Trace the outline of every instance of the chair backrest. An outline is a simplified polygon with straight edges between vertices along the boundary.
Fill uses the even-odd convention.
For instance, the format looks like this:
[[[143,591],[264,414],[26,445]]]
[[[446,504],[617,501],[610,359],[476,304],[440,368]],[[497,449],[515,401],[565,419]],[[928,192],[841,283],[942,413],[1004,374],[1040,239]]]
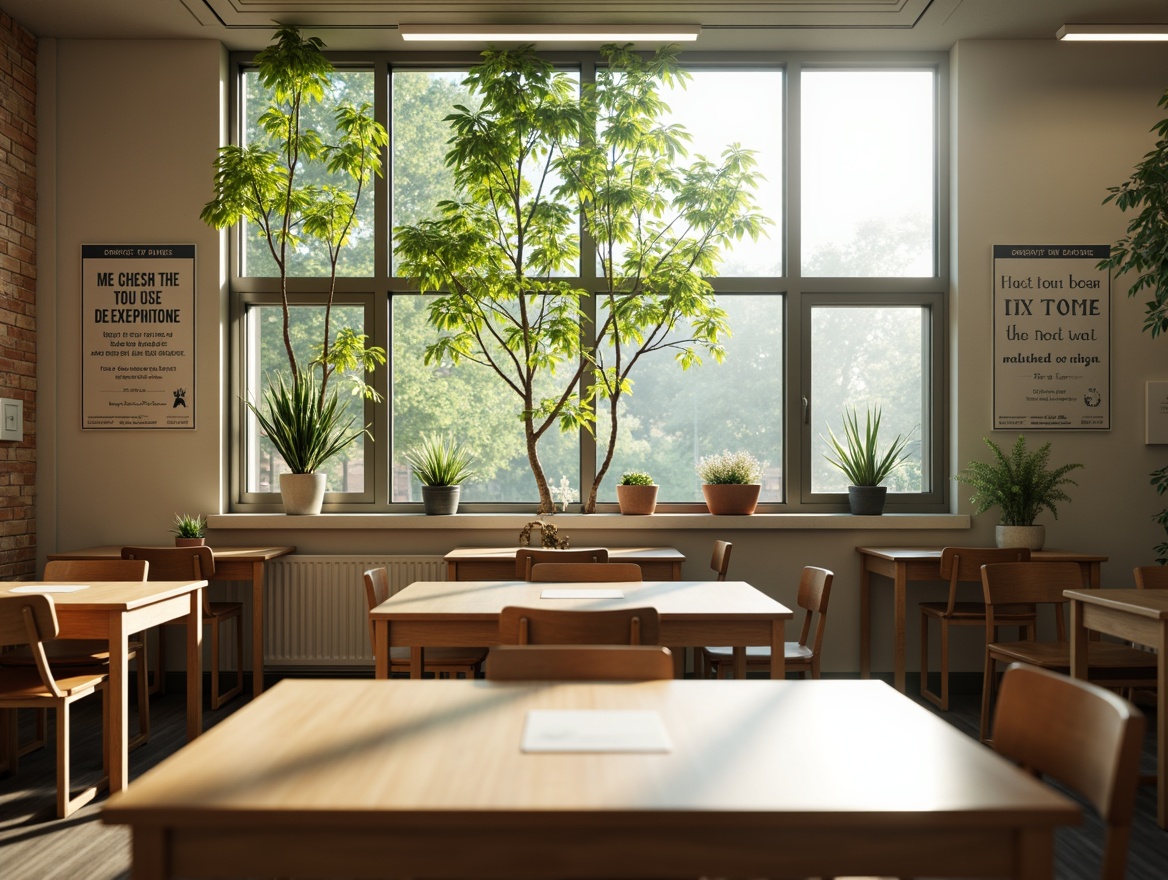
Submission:
[[[149,562],[144,559],[84,559],[52,560],[45,563],[44,581],[144,581],[148,579]]]
[[[363,576],[369,612],[390,597],[390,588],[387,569],[383,567],[365,571]],[[370,636],[370,645],[375,646],[372,618],[369,622]]]
[[[649,607],[606,610],[568,610],[507,606],[500,611],[500,644],[576,644],[654,645],[658,643],[659,618],[656,609]]]
[[[958,584],[964,582],[981,583],[981,569],[982,565],[1010,562],[1026,562],[1031,560],[1031,551],[1026,548],[969,547],[952,546],[941,549],[940,573],[942,578],[949,581],[948,613],[952,615],[957,598]]]
[[[41,679],[42,686],[56,697],[64,695],[58,687],[50,669],[43,645],[44,640],[55,638],[59,631],[58,621],[51,596],[39,594],[0,597],[0,648],[10,646],[29,646]]]
[[[1136,566],[1133,571],[1136,587],[1142,589],[1168,589],[1168,565],[1154,565],[1152,566]]]
[[[546,548],[532,548],[522,547],[517,549],[515,558],[516,566],[516,578],[530,581],[532,565],[539,563],[607,563],[609,558],[608,550],[604,548],[586,548],[571,550],[561,550]]]
[[[995,606],[1010,605],[1047,605],[1053,609],[1058,641],[1066,641],[1066,631],[1063,607],[1068,601],[1063,594],[1064,589],[1086,589],[1085,576],[1077,562],[1043,562],[1012,562],[988,564],[982,567],[983,598],[986,605],[986,630],[988,643],[996,640]]]
[[[673,658],[668,648],[648,645],[503,645],[490,648],[485,667],[486,679],[498,681],[636,681],[673,679]]]
[[[161,547],[123,546],[121,550],[121,558],[145,560],[149,563],[148,579],[161,581],[198,579],[203,580],[211,580],[215,574],[214,554],[207,546],[165,548]],[[210,602],[207,591],[203,590],[203,606],[205,614],[209,614]]]
[[[1012,664],[1005,673],[1000,686],[992,736],[993,749],[1034,773],[1048,775],[1088,800],[1104,820],[1107,829],[1102,872],[1103,880],[1123,880],[1146,721],[1138,709],[1109,690],[1058,673],[1025,664]]]
[[[716,580],[723,581],[726,579],[732,547],[732,543],[720,540],[716,540],[714,544],[710,565],[711,570],[716,573]]]
[[[606,563],[598,564],[587,562],[583,563],[537,563],[532,566],[529,579],[534,582],[638,582],[642,580],[642,572],[639,564],[633,563]]]
[[[834,575],[831,571],[819,567],[805,566],[801,573],[797,597],[797,605],[806,611],[799,639],[799,645],[807,646],[813,619],[817,617],[814,640],[811,649],[813,658],[820,654],[825,627],[831,588]]]

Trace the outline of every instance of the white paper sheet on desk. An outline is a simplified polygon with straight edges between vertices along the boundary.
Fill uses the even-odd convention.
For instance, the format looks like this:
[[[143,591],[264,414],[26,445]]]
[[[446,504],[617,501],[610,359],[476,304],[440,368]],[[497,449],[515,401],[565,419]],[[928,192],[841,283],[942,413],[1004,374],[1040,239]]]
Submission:
[[[587,599],[592,598],[615,599],[624,598],[623,590],[607,588],[553,588],[541,590],[540,597],[546,599]]]
[[[521,747],[522,752],[669,752],[673,747],[659,715],[656,711],[634,710],[531,710],[527,713]]]
[[[49,585],[42,585],[14,587],[9,590],[9,592],[20,593],[33,593],[37,594],[50,593],[67,593],[79,591],[88,588],[88,585],[80,584],[53,584]]]

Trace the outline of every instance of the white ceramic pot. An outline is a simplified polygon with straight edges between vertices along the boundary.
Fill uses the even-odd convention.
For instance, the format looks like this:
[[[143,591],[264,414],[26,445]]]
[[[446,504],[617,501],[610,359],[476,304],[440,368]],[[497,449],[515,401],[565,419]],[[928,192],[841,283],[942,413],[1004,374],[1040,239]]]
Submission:
[[[997,525],[995,531],[996,545],[1001,548],[1027,548],[1031,550],[1042,550],[1045,538],[1045,525],[1013,526]]]
[[[301,474],[282,473],[280,477],[280,487],[285,513],[289,515],[316,515],[321,512],[326,486],[327,475],[323,473]]]

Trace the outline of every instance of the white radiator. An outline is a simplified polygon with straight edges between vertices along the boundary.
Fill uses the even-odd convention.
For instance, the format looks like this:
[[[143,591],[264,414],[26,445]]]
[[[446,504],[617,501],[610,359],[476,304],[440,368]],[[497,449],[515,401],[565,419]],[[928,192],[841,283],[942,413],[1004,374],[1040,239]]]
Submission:
[[[372,666],[373,658],[369,637],[368,608],[363,579],[365,570],[381,567],[387,568],[391,594],[416,581],[446,580],[446,564],[441,556],[371,556],[289,555],[265,563],[264,648],[265,667]]]

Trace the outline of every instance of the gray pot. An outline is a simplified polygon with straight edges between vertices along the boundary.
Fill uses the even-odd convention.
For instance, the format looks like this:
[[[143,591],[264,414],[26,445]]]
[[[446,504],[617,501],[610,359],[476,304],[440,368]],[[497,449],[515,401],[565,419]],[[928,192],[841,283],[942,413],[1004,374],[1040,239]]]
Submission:
[[[887,486],[848,486],[848,495],[850,511],[853,515],[882,515],[886,500]]]
[[[452,515],[457,512],[460,494],[460,485],[446,486],[430,486],[422,485],[422,497],[424,510],[427,515]]]
[[[316,515],[321,512],[326,486],[327,473],[299,474],[284,473],[280,474],[280,489],[286,515]]]
[[[995,537],[996,545],[1001,548],[1027,548],[1031,550],[1041,550],[1045,540],[1045,525],[1011,526],[998,524],[995,528]]]

